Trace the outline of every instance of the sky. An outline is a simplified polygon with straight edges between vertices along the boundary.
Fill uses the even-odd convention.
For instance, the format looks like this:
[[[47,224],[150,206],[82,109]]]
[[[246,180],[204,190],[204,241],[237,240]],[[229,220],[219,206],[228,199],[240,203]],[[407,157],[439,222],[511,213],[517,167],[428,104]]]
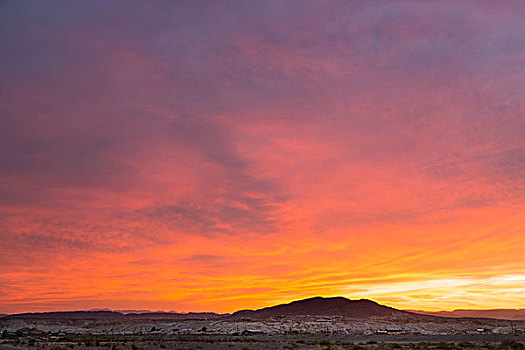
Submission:
[[[351,299],[368,298],[396,308],[431,310],[506,308],[525,308],[525,20],[525,1],[160,1],[8,1],[0,1],[0,313],[78,310],[95,308],[230,312],[246,308],[258,308],[314,296],[344,296]]]

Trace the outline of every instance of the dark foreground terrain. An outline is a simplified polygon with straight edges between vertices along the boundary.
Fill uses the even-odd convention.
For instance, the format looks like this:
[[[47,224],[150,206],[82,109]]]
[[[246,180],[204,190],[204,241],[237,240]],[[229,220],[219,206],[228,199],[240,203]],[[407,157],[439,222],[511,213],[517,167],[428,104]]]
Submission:
[[[205,350],[229,350],[236,349],[245,350],[268,349],[318,349],[322,350],[337,349],[375,349],[379,350],[388,349],[434,349],[438,350],[459,349],[465,350],[482,349],[502,349],[525,350],[525,336],[487,335],[391,335],[381,335],[359,336],[331,334],[267,335],[260,335],[238,336],[204,335],[174,335],[170,336],[146,335],[125,335],[119,336],[97,335],[36,336],[30,337],[7,336],[0,340],[0,349],[52,349],[56,350],[79,349],[146,350],[150,349]]]

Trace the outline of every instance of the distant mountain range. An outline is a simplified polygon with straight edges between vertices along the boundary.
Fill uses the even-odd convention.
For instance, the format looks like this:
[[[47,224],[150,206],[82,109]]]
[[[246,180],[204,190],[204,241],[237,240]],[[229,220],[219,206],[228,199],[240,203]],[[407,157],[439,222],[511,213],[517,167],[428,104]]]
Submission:
[[[325,298],[321,297],[316,297],[256,310],[243,310],[230,314],[220,314],[209,312],[196,313],[156,312],[151,312],[147,310],[130,310],[112,311],[108,309],[95,309],[87,311],[26,313],[2,316],[9,319],[72,319],[102,320],[115,319],[154,320],[216,319],[223,318],[235,318],[263,319],[282,316],[338,316],[349,318],[366,319],[372,317],[405,316],[418,317],[426,317],[433,316],[462,318],[466,317],[477,318],[490,318],[512,320],[525,320],[525,309],[463,310],[428,312],[417,310],[400,310],[379,304],[368,299],[352,300],[342,297]]]
[[[120,312],[110,311],[72,311],[70,312],[54,312],[32,313],[25,313],[9,315],[5,316],[5,318],[12,319],[69,319],[71,320],[76,319],[97,320],[120,319],[154,320],[174,320],[197,319],[214,319],[230,315],[228,314],[202,313],[182,313],[160,312],[156,312],[130,313],[124,314]]]
[[[496,309],[478,310],[460,309],[450,311],[442,311],[432,312],[417,310],[405,310],[407,311],[420,314],[434,316],[446,317],[461,318],[490,318],[494,319],[515,320],[525,320],[525,309]]]
[[[150,320],[155,319],[172,320],[195,319],[242,318],[262,319],[283,316],[298,316],[302,315],[321,316],[339,316],[349,318],[369,318],[375,316],[391,316],[414,315],[407,312],[388,307],[367,299],[353,300],[342,297],[325,298],[321,297],[314,297],[285,304],[254,310],[244,310],[238,311],[233,314],[201,313],[150,312],[144,310],[129,312],[135,310],[121,310],[125,312],[112,311],[107,309],[95,309],[88,311],[56,312],[32,313],[25,313],[5,316],[10,319],[88,319],[92,320],[125,319]]]
[[[86,311],[111,311],[120,313],[125,314],[144,314],[149,313],[149,314],[153,313],[157,313],[161,314],[165,313],[169,313],[180,314],[175,311],[167,311],[161,310],[155,311],[143,309],[143,310],[130,309],[114,310],[107,308],[94,308]]]

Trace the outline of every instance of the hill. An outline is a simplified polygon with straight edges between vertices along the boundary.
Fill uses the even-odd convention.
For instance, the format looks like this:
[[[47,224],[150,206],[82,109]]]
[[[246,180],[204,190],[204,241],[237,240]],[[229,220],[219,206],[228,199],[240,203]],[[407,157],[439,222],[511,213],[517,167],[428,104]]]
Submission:
[[[10,319],[70,319],[68,320],[76,319],[99,320],[113,319],[120,318],[124,318],[124,315],[120,313],[111,311],[68,311],[64,312],[52,312],[32,313],[28,313],[14,314],[6,316],[5,318]]]
[[[225,316],[229,316],[229,314],[220,314],[209,312],[196,313],[192,312],[188,313],[161,312],[160,312],[151,312],[147,313],[131,313],[124,315],[126,319],[151,320],[198,320],[217,319]]]
[[[458,318],[487,318],[507,320],[525,320],[525,309],[496,309],[478,310],[460,309],[450,311],[442,311],[432,312],[417,310],[406,310],[408,311],[424,315]]]
[[[174,320],[203,319],[214,319],[229,315],[223,315],[212,313],[176,313],[162,312],[134,313],[124,314],[119,312],[111,311],[73,311],[69,312],[54,312],[32,313],[27,313],[8,315],[5,316],[6,319],[24,319],[73,320],[126,320],[130,319],[137,320]]]
[[[247,318],[262,319],[280,316],[298,316],[303,315],[326,316],[340,316],[348,318],[357,318],[364,319],[376,316],[406,316],[415,314],[388,307],[366,299],[352,300],[342,297],[322,298],[324,297],[315,297],[289,303],[256,310],[244,310],[235,312],[232,316],[234,318]]]

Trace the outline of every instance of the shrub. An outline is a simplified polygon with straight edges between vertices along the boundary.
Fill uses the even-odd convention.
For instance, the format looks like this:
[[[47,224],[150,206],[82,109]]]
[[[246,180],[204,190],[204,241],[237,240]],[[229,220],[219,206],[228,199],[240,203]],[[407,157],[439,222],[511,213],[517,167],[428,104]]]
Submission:
[[[525,350],[525,345],[512,339],[505,339],[501,342],[500,347],[500,348],[504,349],[521,350]]]
[[[457,344],[459,347],[468,348],[474,347],[474,344],[470,343],[472,342],[467,341],[463,340],[465,341],[461,341]]]

